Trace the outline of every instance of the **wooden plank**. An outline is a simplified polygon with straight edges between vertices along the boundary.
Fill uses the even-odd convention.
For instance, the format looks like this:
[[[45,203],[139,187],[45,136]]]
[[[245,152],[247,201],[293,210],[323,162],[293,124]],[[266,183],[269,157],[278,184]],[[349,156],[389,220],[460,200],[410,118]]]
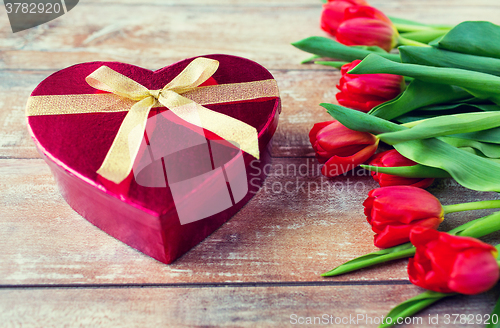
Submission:
[[[36,72],[30,71],[0,71],[0,158],[37,158],[39,157],[34,144],[29,135],[26,127],[25,112],[25,108],[26,102],[33,89],[45,78],[53,72],[40,71]]]
[[[3,324],[9,327],[26,326],[54,327],[69,326],[129,327],[146,326],[178,327],[182,326],[225,327],[259,327],[310,326],[375,327],[393,306],[419,293],[421,289],[412,286],[383,285],[379,286],[305,286],[283,287],[236,287],[214,288],[123,288],[15,289],[0,289],[0,313]],[[482,319],[492,311],[498,292],[490,292],[482,295],[450,297],[415,315],[408,327],[484,327],[474,321],[478,316]],[[453,323],[453,314],[463,314],[474,320],[467,324]],[[429,323],[429,318],[438,319],[439,324]],[[446,324],[447,315],[451,320],[450,324]]]
[[[248,4],[241,2],[230,6],[218,0],[210,4],[192,5],[154,1],[145,3],[135,0],[128,4],[122,3],[81,2],[74,10],[50,23],[12,35],[6,15],[0,17],[0,46],[3,50],[0,56],[0,68],[45,69],[60,69],[83,61],[109,60],[122,61],[152,69],[156,69],[187,57],[213,53],[233,54],[254,60],[271,69],[303,69],[307,67],[299,64],[300,60],[306,58],[306,54],[292,47],[290,43],[312,35],[326,35],[318,26],[321,9],[320,3],[300,2],[294,5],[279,3],[264,6],[261,1]],[[371,3],[388,14],[429,23],[454,24],[464,20],[488,20],[499,23],[497,12],[500,6],[495,0],[485,0],[472,4],[466,1],[443,1],[438,4],[430,1],[423,2],[415,0],[398,3],[386,0]],[[312,68],[321,69],[318,65]]]
[[[336,102],[335,95],[337,91],[335,85],[339,78],[339,71],[332,69],[322,70],[271,70],[279,85],[282,102],[282,111],[278,128],[273,141],[273,156],[314,156],[313,152],[308,139],[308,133],[314,123],[332,119],[318,103],[325,102]],[[40,158],[26,129],[25,116],[25,104],[32,90],[46,77],[53,71],[36,71],[11,70],[7,71],[0,71],[0,104],[0,158]]]
[[[261,191],[233,218],[200,244],[171,265],[162,264],[136,251],[99,230],[77,214],[67,205],[59,194],[47,167],[41,159],[21,160],[0,160],[0,249],[0,284],[143,283],[241,282],[324,281],[320,274],[348,260],[377,249],[372,244],[372,234],[363,214],[362,203],[370,189],[376,187],[376,183],[361,170],[349,175],[329,180],[319,176],[317,162],[310,158],[276,158],[270,168],[270,175]],[[407,280],[405,260],[336,278],[332,281],[360,281]],[[498,197],[495,193],[480,193],[460,187],[450,180],[444,180],[429,190],[446,204]],[[469,220],[488,213],[488,211],[451,214],[441,228],[447,230]],[[500,235],[487,239],[494,244],[500,242]]]
[[[0,45],[4,50],[0,55],[0,68],[47,69],[59,69],[79,62],[103,60],[123,61],[150,69],[157,69],[188,57],[214,53],[222,53],[245,57],[256,61],[269,68],[305,68],[298,62],[309,55],[291,47],[290,42],[318,33],[318,19],[322,6],[301,6],[283,7],[279,10],[271,10],[267,7],[225,6],[171,6],[107,4],[82,2],[79,6],[62,17],[46,25],[12,35],[7,22],[1,24]],[[311,19],[314,23],[308,24]]]

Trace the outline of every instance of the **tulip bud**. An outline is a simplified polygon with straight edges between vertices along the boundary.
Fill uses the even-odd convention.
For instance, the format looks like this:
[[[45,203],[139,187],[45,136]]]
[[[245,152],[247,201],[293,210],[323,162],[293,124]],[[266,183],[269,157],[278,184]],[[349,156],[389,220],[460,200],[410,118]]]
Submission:
[[[363,204],[365,208],[364,212],[370,225],[375,233],[374,240],[375,247],[386,248],[398,245],[409,241],[410,231],[417,226],[429,228],[437,228],[444,218],[444,211],[442,206],[438,199],[428,192],[422,189],[410,186],[389,186],[391,187],[378,188],[369,192],[368,197]]]
[[[474,238],[455,236],[434,230],[419,227],[412,230],[409,238],[416,249],[415,257],[409,260],[408,268],[409,280],[416,285],[434,291],[444,293],[451,293],[455,292],[470,295],[485,292],[494,286],[499,278],[499,267],[496,259],[498,254],[496,248]]]
[[[368,6],[368,4],[363,0],[333,0],[323,5],[323,9],[321,17],[321,28],[332,35],[335,36],[337,29],[342,21],[344,20],[344,13],[346,9],[357,5]]]
[[[367,6],[353,6],[345,9],[344,15],[344,19],[337,28],[336,37],[338,42],[349,46],[354,45],[377,46],[388,52],[398,45],[399,34],[396,28],[387,16],[375,8]]]
[[[370,133],[350,130],[337,121],[330,121],[315,124],[309,133],[309,137],[317,158],[319,162],[325,164],[322,168],[322,174],[328,177],[334,177],[349,171],[368,160],[375,152],[378,146],[379,139]]]
[[[344,106],[365,112],[369,111],[374,107],[380,104],[393,99],[399,95],[405,89],[404,76],[389,74],[350,74],[346,73],[351,70],[362,61],[356,60],[348,64],[343,65],[341,69],[342,76],[337,87],[340,91],[336,96],[338,103]]]
[[[375,181],[377,181],[381,187],[400,185],[409,185],[414,187],[425,188],[429,187],[433,183],[434,179],[432,178],[411,178],[401,177],[389,174],[381,173],[375,171],[371,171],[371,174]],[[417,163],[404,157],[397,150],[394,149],[382,152],[376,155],[370,160],[369,165],[381,167],[391,167],[412,166],[417,164]]]

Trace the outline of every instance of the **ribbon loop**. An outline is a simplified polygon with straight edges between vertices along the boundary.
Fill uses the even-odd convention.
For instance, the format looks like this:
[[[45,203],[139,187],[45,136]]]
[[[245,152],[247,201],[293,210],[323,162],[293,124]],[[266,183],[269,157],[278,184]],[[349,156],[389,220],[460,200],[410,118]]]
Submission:
[[[219,63],[218,61],[202,57],[198,57],[193,60],[185,69],[163,88],[166,89],[171,90],[179,94],[181,94],[194,89],[200,85],[208,80],[216,71],[218,69]]]
[[[100,90],[113,93],[125,98],[131,99],[137,101],[139,101],[150,95],[149,91],[147,88],[133,80],[117,72],[106,66],[101,66],[87,77],[85,79],[88,84],[93,87]]]

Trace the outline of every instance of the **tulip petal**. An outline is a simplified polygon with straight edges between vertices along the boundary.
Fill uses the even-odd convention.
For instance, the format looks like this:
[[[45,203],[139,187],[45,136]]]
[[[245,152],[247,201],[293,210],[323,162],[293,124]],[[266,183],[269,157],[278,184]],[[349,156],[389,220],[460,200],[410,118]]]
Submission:
[[[499,267],[494,256],[489,252],[476,249],[470,249],[458,254],[455,261],[449,283],[448,282],[449,288],[457,292],[470,295],[484,292],[490,289],[495,285],[499,278]],[[474,269],[481,268],[480,274]]]
[[[340,24],[344,19],[344,13],[346,9],[355,5],[350,1],[345,1],[339,0],[335,1],[329,2],[323,5],[323,9],[320,20],[321,26],[320,28],[334,36],[335,36],[337,29]]]
[[[318,123],[314,124],[314,125],[309,134],[309,138],[312,145],[313,145],[316,143],[317,137],[318,132],[324,128],[325,127],[336,121],[333,120],[331,121],[322,122]]]
[[[397,32],[391,25],[386,22],[380,20],[368,18],[353,18],[342,22],[338,27],[336,37],[338,42],[347,45],[355,45],[378,46],[388,52],[395,46],[394,40]]]
[[[420,188],[426,188],[432,184],[434,180],[433,178],[428,178],[424,179],[420,178],[413,178],[403,177],[395,175],[383,173],[376,171],[371,171],[371,174],[375,181],[379,183],[381,187],[400,185],[408,185]],[[368,165],[382,167],[400,167],[417,165],[417,163],[402,156],[394,149],[377,154],[370,162]]]
[[[430,218],[426,219],[415,221],[410,224],[406,224],[390,223],[384,222],[379,225],[376,222],[372,221],[372,227],[373,231],[377,233],[374,238],[374,242],[375,246],[382,248],[386,248],[398,245],[409,241],[410,231],[417,226],[426,228],[435,229],[439,226],[442,221],[442,218]]]
[[[409,186],[392,186],[375,189],[372,195],[375,199],[373,204],[374,212],[373,219],[376,221],[391,221],[409,224],[413,221],[434,217],[443,218],[443,209],[438,199],[428,192],[422,189]]]
[[[391,25],[393,25],[392,21],[381,11],[373,7],[367,5],[361,6],[354,6],[346,9],[344,15],[345,20],[356,18],[372,18],[380,20],[385,22]]]
[[[456,236],[430,229],[418,227],[411,230],[410,237],[411,241],[416,247],[415,257],[410,260],[408,267],[409,278],[412,283],[421,287],[435,291],[445,293],[457,292],[465,294],[475,294],[483,292],[494,286],[499,279],[500,271],[496,259],[497,251],[495,247],[473,238]]]
[[[334,156],[327,161],[322,168],[321,173],[327,177],[334,177],[352,170],[356,167],[368,160],[375,152],[378,146],[378,139],[375,144],[368,146],[356,153],[351,156],[343,157],[338,156]]]

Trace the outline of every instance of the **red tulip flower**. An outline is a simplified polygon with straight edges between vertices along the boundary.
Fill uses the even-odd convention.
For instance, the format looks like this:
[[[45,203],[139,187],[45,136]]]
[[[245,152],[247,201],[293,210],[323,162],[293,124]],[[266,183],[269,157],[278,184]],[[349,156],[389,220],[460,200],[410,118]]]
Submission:
[[[351,63],[343,65],[341,69],[342,76],[337,87],[340,91],[336,96],[338,103],[344,106],[365,112],[369,111],[374,107],[380,104],[393,99],[399,95],[405,89],[404,76],[388,74],[348,74],[347,72],[351,70],[361,62],[361,60],[356,60]]]
[[[309,134],[310,141],[314,149],[318,161],[325,164],[322,168],[322,174],[328,177],[334,177],[349,171],[368,160],[375,152],[378,146],[379,139],[370,133],[351,130],[347,128],[337,121],[329,121],[315,124]]]
[[[339,25],[335,34],[338,42],[350,46],[354,45],[377,46],[388,52],[394,48],[398,44],[399,34],[396,28],[387,16],[377,9],[369,6],[353,6],[345,9],[344,15],[344,19]]]
[[[410,240],[416,248],[415,256],[409,260],[408,268],[409,278],[413,284],[434,291],[444,293],[451,293],[455,292],[470,295],[485,292],[494,286],[499,278],[499,267],[496,260],[498,253],[495,247],[470,237],[461,237],[451,235],[431,229],[415,228],[410,235]]]
[[[389,174],[381,173],[375,171],[371,171],[371,174],[375,181],[377,181],[381,187],[400,185],[408,185],[421,188],[427,188],[433,183],[434,179],[432,178],[411,178],[401,177]],[[394,149],[386,151],[377,154],[369,163],[368,165],[380,167],[393,167],[412,166],[417,164],[417,163],[404,157],[397,150]]]
[[[364,212],[370,225],[375,233],[374,242],[375,246],[382,248],[386,248],[398,245],[409,241],[410,231],[416,227],[437,228],[444,218],[444,211],[442,206],[438,199],[428,192],[420,188],[409,186],[391,186],[382,188],[375,189],[369,192],[368,197],[363,204],[365,208]]]
[[[335,35],[340,24],[344,19],[344,13],[346,9],[357,5],[368,6],[367,2],[363,0],[332,0],[327,3],[323,5],[323,9],[321,17],[321,28],[332,35],[335,36]]]

